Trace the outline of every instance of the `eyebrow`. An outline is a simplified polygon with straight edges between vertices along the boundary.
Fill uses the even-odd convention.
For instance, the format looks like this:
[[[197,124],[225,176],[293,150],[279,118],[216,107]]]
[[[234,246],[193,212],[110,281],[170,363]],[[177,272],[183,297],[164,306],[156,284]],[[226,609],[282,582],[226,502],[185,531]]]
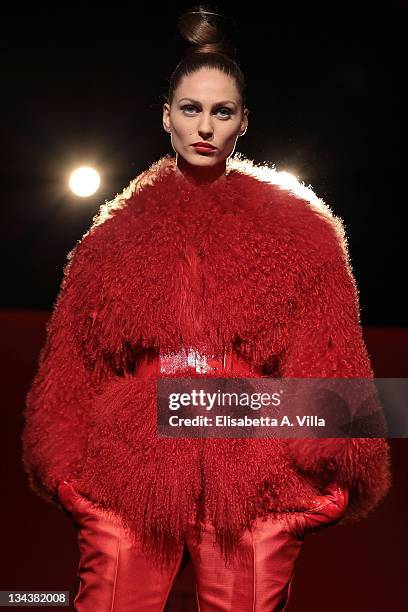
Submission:
[[[213,104],[213,107],[216,106],[229,103],[236,105],[236,104],[234,101],[230,100],[224,100]],[[182,98],[178,101],[180,102],[184,100],[190,100],[188,101],[195,103],[193,104],[197,104],[201,105],[201,103],[191,98]]]

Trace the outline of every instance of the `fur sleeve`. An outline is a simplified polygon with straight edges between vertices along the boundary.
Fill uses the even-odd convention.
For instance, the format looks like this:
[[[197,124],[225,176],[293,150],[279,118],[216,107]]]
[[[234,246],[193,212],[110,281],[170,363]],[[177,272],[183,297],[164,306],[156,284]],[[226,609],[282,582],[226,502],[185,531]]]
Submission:
[[[300,305],[289,335],[290,340],[282,364],[282,376],[297,378],[365,378],[370,379],[374,377],[360,323],[358,292],[346,249],[338,242],[333,257],[321,264],[313,273],[313,282],[303,289]],[[352,522],[366,516],[386,495],[391,485],[390,452],[388,441],[384,438],[384,418],[381,405],[370,410],[374,417],[369,434],[372,437],[287,439],[289,450],[299,470],[313,477],[324,486],[333,481],[349,489],[349,504],[343,523]]]
[[[85,416],[87,412],[87,405],[91,402],[96,390],[93,368],[84,361],[80,348],[79,329],[79,321],[85,317],[85,310],[90,267],[94,277],[97,272],[92,259],[92,250],[87,249],[87,240],[83,240],[68,255],[60,290],[51,316],[46,326],[46,341],[40,353],[37,370],[26,398],[22,436],[22,459],[30,487],[39,495],[48,501],[57,501],[55,495],[57,486],[60,480],[76,476],[81,468],[82,460],[86,446]]]

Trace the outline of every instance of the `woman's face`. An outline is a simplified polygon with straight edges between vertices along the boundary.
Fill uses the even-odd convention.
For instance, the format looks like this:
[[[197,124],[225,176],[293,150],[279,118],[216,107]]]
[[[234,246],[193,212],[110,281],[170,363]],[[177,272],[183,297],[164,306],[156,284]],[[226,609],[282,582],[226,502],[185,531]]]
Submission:
[[[172,104],[165,103],[163,107],[163,124],[165,131],[171,134],[171,143],[174,151],[182,157],[186,162],[195,166],[209,167],[218,165],[226,160],[234,151],[238,137],[246,132],[248,121],[248,109],[242,109],[240,97],[234,79],[217,69],[202,68],[183,78],[174,93]],[[215,146],[214,150],[199,151],[192,144],[200,141],[205,141]]]

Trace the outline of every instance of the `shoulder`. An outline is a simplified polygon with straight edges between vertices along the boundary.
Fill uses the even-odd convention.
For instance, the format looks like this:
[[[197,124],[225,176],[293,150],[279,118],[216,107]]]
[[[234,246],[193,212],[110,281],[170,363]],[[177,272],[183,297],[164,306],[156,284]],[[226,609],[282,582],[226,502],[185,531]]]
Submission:
[[[143,202],[148,202],[148,208],[153,208],[149,199],[149,195],[154,194],[154,199],[160,199],[157,194],[163,189],[162,196],[167,195],[167,187],[169,182],[163,185],[163,180],[174,173],[175,165],[175,160],[169,153],[156,160],[131,180],[127,186],[113,198],[102,203],[93,218],[89,228],[71,252],[92,250],[96,251],[102,247],[112,251],[126,241],[126,236],[132,230],[131,226],[135,223],[138,213],[143,210]]]
[[[269,231],[273,231],[275,240],[277,235],[289,250],[293,250],[302,258],[308,259],[311,265],[342,259],[348,259],[348,246],[344,220],[332,210],[330,205],[317,195],[313,187],[303,183],[290,173],[281,171],[266,163],[258,164],[238,153],[230,160],[230,168],[241,178],[253,200],[257,203],[258,212],[265,221]]]
[[[309,187],[294,184],[290,186],[274,187],[271,196],[272,200],[278,201],[278,216],[282,224],[286,224],[289,237],[296,249],[310,257],[316,265],[323,264],[341,258],[348,258],[348,247],[346,231],[344,221],[339,215],[335,214],[329,204],[317,197],[313,190]]]
[[[88,229],[76,242],[72,249],[68,252],[64,269],[64,277],[91,274],[97,277],[100,273],[125,246],[128,242],[133,216],[129,208],[133,191],[133,181],[123,191],[112,199],[101,204],[97,212],[93,217]]]
[[[77,242],[75,246],[68,255],[68,259],[92,252],[96,254],[100,249],[107,253],[114,250],[125,242],[129,227],[135,220],[138,206],[142,199],[143,192],[149,187],[159,183],[159,179],[174,166],[171,156],[167,155],[152,163],[150,167],[143,171],[134,178],[118,193],[111,199],[103,202],[92,219],[89,228]]]

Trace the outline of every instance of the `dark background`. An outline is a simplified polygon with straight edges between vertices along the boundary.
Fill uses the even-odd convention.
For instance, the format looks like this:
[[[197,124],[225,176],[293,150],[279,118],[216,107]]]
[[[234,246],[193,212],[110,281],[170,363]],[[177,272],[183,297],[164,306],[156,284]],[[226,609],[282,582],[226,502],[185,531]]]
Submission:
[[[176,19],[190,3],[181,2],[170,5],[140,5],[138,11],[118,6],[106,8],[69,4],[60,15],[40,10],[31,18],[4,20],[1,48],[1,99],[2,247],[2,308],[50,309],[56,296],[67,253],[87,229],[100,204],[122,190],[132,178],[165,153],[172,152],[169,137],[162,127],[162,103],[170,75],[186,47],[176,29]],[[269,3],[239,7],[235,2],[217,3],[238,22],[237,53],[248,82],[247,105],[250,111],[248,132],[238,140],[236,149],[257,162],[268,162],[295,175],[314,190],[345,221],[352,263],[359,288],[363,325],[406,326],[406,306],[401,296],[405,271],[406,200],[402,164],[403,138],[406,110],[401,93],[406,79],[405,47],[407,6],[405,2],[309,4]],[[93,197],[82,199],[70,194],[66,183],[70,171],[81,164],[93,164],[102,174],[102,187]]]
[[[3,553],[1,589],[71,590],[71,602],[78,588],[75,573],[79,557],[75,531],[67,516],[29,491],[21,463],[22,413],[27,392],[37,366],[38,353],[45,340],[45,326],[59,287],[67,254],[87,230],[101,203],[115,196],[140,172],[172,148],[162,125],[162,105],[169,78],[186,47],[176,31],[176,18],[193,3],[94,6],[83,2],[44,8],[37,6],[31,15],[23,8],[14,16],[3,14],[0,40],[1,118],[0,164],[2,193],[0,326],[2,333],[0,361],[3,376],[2,499],[1,517]],[[248,81],[249,130],[235,149],[259,163],[266,161],[292,173],[312,188],[345,222],[353,268],[360,292],[362,325],[377,377],[408,377],[406,307],[404,284],[406,261],[406,203],[403,162],[406,103],[402,96],[406,78],[407,2],[299,4],[287,3],[217,3],[225,12],[235,17],[240,29],[237,41],[240,62]],[[363,522],[346,528],[325,530],[306,539],[300,558],[288,611],[398,612],[406,609],[405,578],[407,539],[407,440],[391,440],[393,487],[381,506]],[[103,175],[100,191],[88,200],[74,197],[66,187],[70,171],[82,164],[94,165]],[[177,581],[166,609],[178,612],[195,610],[193,576],[191,563]]]

